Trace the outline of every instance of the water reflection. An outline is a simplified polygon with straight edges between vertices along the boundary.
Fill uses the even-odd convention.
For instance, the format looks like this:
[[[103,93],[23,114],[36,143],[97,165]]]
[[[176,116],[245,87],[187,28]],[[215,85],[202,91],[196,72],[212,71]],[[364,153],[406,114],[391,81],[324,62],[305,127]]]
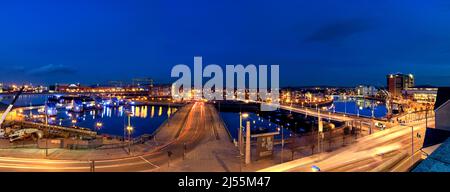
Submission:
[[[378,101],[359,98],[349,98],[345,100],[339,98],[335,98],[333,104],[329,109],[329,111],[341,113],[344,113],[356,115],[368,117],[372,117],[373,116],[379,118],[386,116],[388,110],[386,104],[383,102]]]
[[[158,106],[158,116],[153,116],[155,106],[134,106],[128,107],[120,106],[118,107],[105,107],[101,110],[94,110],[83,113],[72,113],[64,109],[58,109],[57,115],[48,118],[48,123],[51,124],[63,126],[71,126],[88,128],[92,130],[96,130],[101,134],[106,134],[122,136],[127,122],[129,113],[131,122],[134,129],[132,134],[134,138],[143,134],[151,134],[170,116],[177,111],[177,108],[172,107]],[[40,113],[38,109],[22,111],[28,117],[36,116],[35,117],[40,115],[40,118],[33,119],[33,121],[45,122],[45,116]],[[28,115],[30,112],[32,115]]]
[[[285,125],[281,124],[281,122],[273,120],[266,119],[258,114],[254,113],[248,113],[249,115],[248,117],[242,120],[242,126],[246,128],[246,122],[249,122],[250,124],[252,134],[264,133],[271,132],[275,132],[279,131],[280,134],[275,136],[276,140],[281,138],[281,132],[282,129],[285,139],[292,135],[290,130],[286,129]],[[229,132],[233,138],[237,140],[238,135],[239,121],[240,121],[238,112],[220,112],[220,115],[224,121]]]

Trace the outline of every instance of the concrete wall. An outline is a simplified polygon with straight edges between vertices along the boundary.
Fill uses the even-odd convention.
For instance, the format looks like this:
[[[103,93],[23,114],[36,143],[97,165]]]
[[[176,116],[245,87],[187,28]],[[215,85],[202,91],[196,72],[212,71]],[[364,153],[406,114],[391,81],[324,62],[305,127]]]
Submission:
[[[47,148],[62,148],[63,144],[63,139],[41,139],[37,142],[38,144],[38,148],[44,149]]]
[[[435,124],[437,129],[445,130],[450,131],[450,102],[447,102],[436,111],[436,113]]]
[[[8,139],[0,139],[0,148],[8,148],[12,145],[11,144]]]

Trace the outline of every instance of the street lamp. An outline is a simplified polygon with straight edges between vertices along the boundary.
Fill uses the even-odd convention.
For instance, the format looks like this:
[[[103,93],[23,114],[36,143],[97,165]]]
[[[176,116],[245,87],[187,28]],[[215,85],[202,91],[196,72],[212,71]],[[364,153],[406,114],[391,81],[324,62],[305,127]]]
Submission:
[[[243,129],[242,123],[243,119],[249,118],[247,117],[249,116],[248,113],[241,113],[240,111],[240,118],[238,136],[239,137],[238,140],[240,148],[241,154],[242,152],[242,148],[241,150],[242,142],[242,127]]]
[[[281,131],[281,146],[282,144],[281,152],[281,156],[280,154],[281,158],[281,163],[283,163],[284,145],[284,135],[283,126],[277,128],[280,133]]]
[[[345,107],[344,111],[344,115],[343,115],[345,118],[347,111],[347,101],[345,95],[344,97],[344,109]]]
[[[328,122],[331,122],[331,112],[328,112]]]
[[[242,171],[242,161],[243,151],[242,130],[242,120],[249,117],[248,113],[244,113],[240,112],[239,115],[239,122],[238,135],[238,139],[239,155],[240,161],[239,163],[240,167],[240,171]]]
[[[131,134],[133,130],[133,127],[131,126],[127,126],[126,129],[128,133],[128,151],[130,155],[131,153]]]
[[[292,99],[290,102],[290,115],[292,112]]]
[[[250,154],[251,152],[250,146],[251,136],[251,130],[250,123],[248,120],[246,123],[246,143],[244,144],[246,144],[245,148],[246,146],[245,153],[245,162],[246,164],[250,164],[251,158]]]
[[[238,132],[239,136],[238,134],[238,139],[240,155],[242,156],[243,152],[243,148],[242,150],[243,145],[241,144],[243,144],[242,139],[242,130],[243,132],[242,127],[243,129],[242,123],[243,119],[245,119],[249,117],[249,114],[248,113],[244,113],[240,112],[240,113],[239,117],[240,116],[239,120],[240,119]]]
[[[131,125],[131,113],[129,113],[128,116],[128,125],[126,126],[126,130],[128,134],[128,151],[131,156],[131,134],[133,130],[133,127]]]
[[[96,128],[99,129],[103,126],[102,122],[97,122],[96,124]]]
[[[76,121],[78,120],[74,119],[71,121],[74,127],[76,126],[74,125],[78,122]]]

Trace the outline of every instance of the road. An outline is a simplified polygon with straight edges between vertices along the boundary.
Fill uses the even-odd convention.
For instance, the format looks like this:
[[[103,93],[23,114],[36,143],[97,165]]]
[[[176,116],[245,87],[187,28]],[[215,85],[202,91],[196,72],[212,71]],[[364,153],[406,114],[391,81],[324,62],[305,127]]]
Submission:
[[[191,150],[186,156],[184,160],[176,163],[170,167],[163,167],[157,171],[165,171],[190,172],[221,172],[240,171],[240,162],[238,148],[233,144],[232,140],[217,111],[212,105],[204,105],[204,112],[206,115],[200,124],[204,125],[201,130],[203,133],[202,138],[199,142],[196,147]]]
[[[308,172],[313,171],[312,166],[318,166],[321,171],[330,171],[347,172],[354,171],[361,172],[370,171],[400,155],[405,154],[408,156],[417,151],[422,147],[425,129],[425,121],[421,121],[405,126],[399,125],[361,138],[355,143],[353,144],[335,151],[327,153],[323,153],[308,157],[292,161],[260,170],[262,172],[279,172],[283,171],[292,172]],[[412,137],[414,141],[414,149],[411,147]],[[421,136],[421,138],[415,137],[418,132]],[[433,126],[434,122],[430,122],[430,125]],[[408,126],[413,126],[413,135],[412,132],[412,128]]]
[[[86,172],[91,171],[91,165],[94,164],[96,172],[116,172],[124,171],[128,172],[147,171],[157,171],[164,167],[172,165],[178,164],[182,161],[185,145],[187,154],[196,149],[206,138],[210,138],[211,134],[215,135],[213,130],[210,126],[206,126],[207,120],[214,119],[212,111],[206,109],[204,102],[195,102],[192,106],[185,123],[182,129],[175,139],[160,146],[156,149],[140,156],[135,156],[126,158],[109,160],[101,160],[93,162],[85,161],[59,160],[37,159],[33,159],[6,157],[0,157],[0,171],[28,171],[26,172],[36,171],[41,172],[46,171],[57,172],[55,171],[74,172]],[[169,161],[168,153],[170,152],[172,153]]]

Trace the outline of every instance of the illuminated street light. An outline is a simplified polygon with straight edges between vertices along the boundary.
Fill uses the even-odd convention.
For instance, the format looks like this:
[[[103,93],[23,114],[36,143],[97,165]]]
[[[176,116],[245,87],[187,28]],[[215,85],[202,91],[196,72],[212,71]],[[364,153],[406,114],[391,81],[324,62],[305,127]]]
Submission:
[[[133,127],[131,126],[127,126],[126,129],[127,130],[129,134],[133,131]]]
[[[71,123],[72,123],[74,127],[77,122],[77,120],[76,119],[72,119]]]
[[[99,129],[103,126],[102,122],[97,122],[96,125],[97,128]]]
[[[242,171],[242,164],[243,148],[243,137],[242,133],[243,131],[242,120],[245,119],[249,117],[249,115],[248,113],[244,113],[240,112],[239,119],[238,138],[238,144],[240,155],[240,168]]]
[[[247,113],[240,113],[239,131],[237,132],[239,133],[238,138],[239,148],[241,155],[243,152],[242,146],[243,148],[242,141],[242,120],[248,118],[249,116],[249,114]]]

